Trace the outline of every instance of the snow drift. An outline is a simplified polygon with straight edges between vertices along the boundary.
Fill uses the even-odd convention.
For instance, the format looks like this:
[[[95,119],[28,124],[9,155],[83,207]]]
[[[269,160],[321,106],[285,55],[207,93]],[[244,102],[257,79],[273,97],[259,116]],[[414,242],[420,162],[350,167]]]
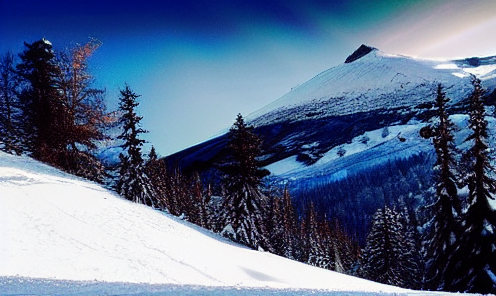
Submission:
[[[100,186],[66,174],[29,158],[13,156],[0,152],[0,294],[7,295],[31,293],[86,295],[106,292],[129,293],[129,289],[135,292],[144,293],[152,291],[190,293],[204,289],[205,293],[228,295],[235,289],[241,289],[248,294],[276,291],[291,293],[307,290],[366,292],[371,293],[412,293],[416,292],[388,286],[314,267],[263,252],[251,250],[232,243],[214,234],[142,205],[132,203],[122,199]]]

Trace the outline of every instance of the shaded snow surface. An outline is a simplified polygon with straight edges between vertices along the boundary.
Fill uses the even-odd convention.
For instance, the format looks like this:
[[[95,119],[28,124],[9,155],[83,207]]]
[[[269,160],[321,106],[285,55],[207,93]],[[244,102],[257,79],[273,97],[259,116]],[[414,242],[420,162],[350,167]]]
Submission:
[[[123,199],[95,184],[73,177],[26,157],[11,156],[0,152],[0,295],[219,295],[324,295],[330,291],[340,294],[361,294],[374,295],[380,293],[417,294],[416,292],[380,284],[313,267],[267,253],[251,250],[229,242],[214,234],[142,205],[134,204]]]

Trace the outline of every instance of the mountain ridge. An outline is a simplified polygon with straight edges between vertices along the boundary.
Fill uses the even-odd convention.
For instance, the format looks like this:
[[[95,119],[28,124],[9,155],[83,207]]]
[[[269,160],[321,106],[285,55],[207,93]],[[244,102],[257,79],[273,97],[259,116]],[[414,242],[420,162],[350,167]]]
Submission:
[[[496,57],[481,58],[480,65],[476,67],[470,66],[470,60],[475,58],[456,60],[457,66],[454,61],[441,61],[413,58],[399,55],[387,54],[375,48],[351,63],[342,63],[323,72],[306,82],[293,89],[288,93],[264,107],[246,117],[256,126],[265,125],[278,119],[267,120],[267,117],[274,117],[279,112],[300,106],[324,104],[332,109],[326,111],[325,116],[339,115],[369,111],[384,106],[391,108],[400,107],[406,104],[419,104],[427,102],[433,102],[433,99],[424,99],[430,97],[439,83],[443,84],[449,97],[456,103],[467,96],[471,90],[471,74],[480,74],[472,69],[479,67],[489,67],[489,71],[481,75],[486,87],[492,91],[495,87],[494,82],[487,81],[486,77],[496,76]]]
[[[452,112],[459,112],[465,108],[467,98],[472,90],[471,75],[477,75],[483,79],[484,86],[491,92],[496,88],[496,79],[490,79],[496,76],[496,57],[477,58],[479,62],[474,62],[474,58],[451,61],[428,60],[384,53],[378,49],[363,44],[350,56],[353,62],[340,64],[317,75],[266,106],[246,116],[247,122],[255,127],[264,140],[264,163],[268,165],[293,155],[297,156],[298,161],[308,164],[316,162],[321,155],[335,147],[345,143],[368,130],[374,130],[393,124],[405,124],[413,119],[425,121],[432,117],[436,90],[439,83],[443,84],[447,95],[451,100],[449,107]],[[166,158],[172,166],[202,171],[221,159],[225,153],[226,133],[171,155]],[[304,146],[316,142],[320,143],[310,158]],[[325,133],[331,134],[331,139],[325,139]]]
[[[303,211],[312,201],[322,214],[339,220],[348,233],[360,243],[364,243],[371,218],[377,208],[386,204],[407,203],[416,208],[432,198],[430,190],[435,153],[431,141],[420,136],[422,127],[435,123],[436,115],[435,101],[438,84],[442,84],[448,98],[447,111],[457,123],[458,136],[465,140],[468,132],[466,121],[468,115],[469,97],[473,90],[472,80],[474,76],[482,80],[483,86],[487,91],[485,99],[489,116],[493,116],[496,109],[496,57],[490,57],[449,60],[429,60],[384,53],[378,49],[368,50],[368,54],[357,54],[352,62],[340,64],[325,71],[295,88],[285,95],[246,117],[246,121],[263,140],[261,162],[271,173],[270,182],[287,186],[299,211]],[[229,153],[227,133],[164,158],[168,165],[173,168],[179,167],[186,173],[196,171],[202,173],[207,181],[215,183],[220,177],[217,164],[222,163]],[[351,208],[355,214],[351,216],[346,214]],[[373,172],[381,177],[372,177],[369,172]],[[400,178],[408,175],[410,179]]]

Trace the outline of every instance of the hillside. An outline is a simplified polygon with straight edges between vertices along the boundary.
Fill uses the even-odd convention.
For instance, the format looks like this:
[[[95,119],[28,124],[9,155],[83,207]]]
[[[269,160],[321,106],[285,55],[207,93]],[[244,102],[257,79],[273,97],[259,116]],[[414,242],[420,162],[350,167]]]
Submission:
[[[272,295],[276,293],[284,295],[323,295],[328,291],[365,295],[384,293],[417,294],[415,292],[388,286],[313,267],[263,252],[247,249],[188,223],[142,205],[134,204],[123,199],[95,184],[87,182],[25,157],[12,156],[0,152],[0,295],[38,294],[51,295],[137,294],[142,295],[190,295],[200,293],[204,295],[231,295],[234,291],[243,295]]]
[[[437,85],[441,83],[449,100],[448,111],[457,125],[456,140],[460,146],[468,134],[466,122],[468,98],[473,90],[471,82],[473,75],[480,79],[486,91],[488,121],[493,122],[494,108],[496,101],[496,57],[477,57],[455,60],[428,60],[385,53],[375,48],[363,45],[341,64],[324,71],[258,111],[247,116],[247,121],[255,127],[255,131],[263,140],[263,155],[260,159],[265,167],[271,171],[273,180],[288,185],[298,209],[304,211],[309,202],[313,202],[322,214],[338,219],[350,234],[363,246],[373,213],[384,204],[406,203],[412,210],[420,207],[431,197],[432,167],[435,159],[431,140],[420,137],[420,129],[435,122],[435,101]],[[170,166],[179,166],[185,171],[201,171],[208,178],[215,176],[216,164],[223,161],[228,153],[226,146],[227,136],[225,134],[165,158]],[[350,208],[356,214],[352,217],[347,214]]]
[[[349,142],[354,138],[367,132],[394,125],[405,125],[413,121],[428,122],[433,114],[433,106],[437,85],[441,83],[451,101],[449,107],[453,114],[465,111],[466,99],[472,90],[471,75],[479,77],[490,95],[495,90],[496,84],[496,57],[472,58],[457,60],[426,60],[385,53],[375,48],[362,45],[346,62],[321,73],[310,80],[294,88],[288,93],[270,104],[247,116],[248,122],[256,127],[257,132],[264,140],[264,161],[268,165],[293,156],[303,165],[314,164],[327,152],[333,148]],[[169,163],[187,169],[204,170],[223,157],[225,153],[225,134],[167,157]],[[493,94],[490,104],[495,100]]]

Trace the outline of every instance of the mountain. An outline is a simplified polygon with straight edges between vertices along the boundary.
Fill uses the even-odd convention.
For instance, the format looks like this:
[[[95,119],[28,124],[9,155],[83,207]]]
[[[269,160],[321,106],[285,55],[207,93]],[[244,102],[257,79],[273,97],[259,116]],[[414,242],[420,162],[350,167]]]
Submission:
[[[288,93],[260,110],[247,116],[248,122],[255,126],[265,140],[266,163],[270,164],[290,156],[297,156],[298,160],[307,164],[316,162],[323,153],[336,146],[347,142],[366,131],[416,120],[427,121],[432,115],[436,87],[439,83],[443,85],[451,102],[451,110],[462,110],[464,101],[472,90],[470,75],[474,74],[481,78],[485,87],[492,92],[496,86],[496,57],[441,61],[420,59],[384,53],[377,49],[363,45],[348,58],[347,62],[332,68],[293,89]],[[225,137],[221,136],[172,155],[167,160],[184,168],[201,166],[217,159],[218,154],[225,144]]]
[[[329,291],[340,294],[376,295],[380,293],[411,294],[415,296],[417,292],[384,285],[303,264],[264,252],[251,250],[231,242],[215,234],[143,205],[132,203],[117,196],[98,185],[72,176],[26,157],[12,156],[0,151],[0,295],[231,295],[235,293],[241,295],[328,295]]]
[[[262,161],[272,173],[273,178],[284,182],[288,182],[294,198],[302,209],[310,200],[332,217],[340,219],[349,231],[353,232],[362,242],[371,216],[376,209],[385,203],[395,203],[401,197],[405,203],[418,205],[427,193],[434,159],[431,141],[420,137],[420,129],[432,122],[435,111],[434,105],[438,83],[442,84],[449,100],[449,111],[461,125],[459,136],[463,138],[467,111],[468,97],[473,89],[471,82],[473,74],[478,77],[487,91],[487,104],[494,105],[496,98],[496,57],[471,58],[452,60],[429,60],[385,53],[373,47],[362,45],[341,64],[321,73],[295,88],[285,95],[247,117],[248,123],[255,126],[255,131],[264,140]],[[172,166],[178,166],[187,171],[202,171],[208,176],[215,175],[215,164],[221,162],[227,153],[225,134],[167,157],[166,161]],[[355,209],[360,212],[364,212],[363,216],[350,218],[345,209]],[[394,179],[398,172],[405,176],[403,181]],[[400,181],[405,184],[397,186]]]

